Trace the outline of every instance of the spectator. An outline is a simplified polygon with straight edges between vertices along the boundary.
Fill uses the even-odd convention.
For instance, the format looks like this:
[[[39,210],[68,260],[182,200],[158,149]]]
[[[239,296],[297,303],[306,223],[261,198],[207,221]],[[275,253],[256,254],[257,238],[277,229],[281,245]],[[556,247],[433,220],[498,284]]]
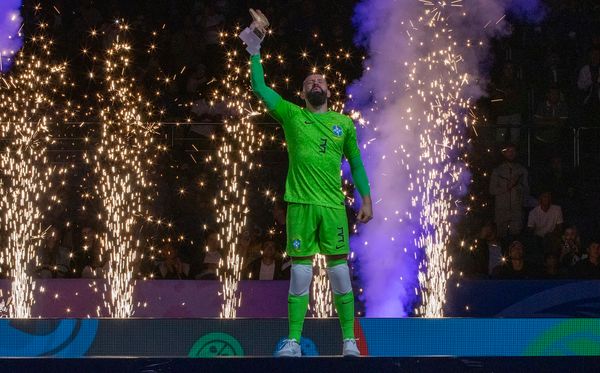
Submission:
[[[190,265],[182,261],[178,254],[177,250],[171,245],[167,245],[163,250],[164,260],[158,263],[158,272],[159,278],[166,279],[184,279],[188,278],[190,270]]]
[[[217,269],[218,271],[219,264],[221,260],[221,254],[217,251],[208,251],[204,257],[202,269],[195,277],[195,279],[200,280],[218,280]]]
[[[565,229],[561,241],[561,248],[559,260],[562,268],[565,269],[569,269],[577,263],[583,259],[587,258],[587,255],[582,251],[580,239],[577,230],[576,226],[570,226]]]
[[[76,254],[76,265],[77,269],[76,271],[79,276],[85,278],[98,278],[102,276],[102,268],[108,261],[103,261],[102,254],[101,243],[94,229],[90,226],[84,226],[81,230],[81,245]]]
[[[590,51],[590,56],[589,63],[580,69],[577,85],[583,97],[582,102],[581,100],[584,110],[584,116],[585,124],[589,126],[594,126],[598,125],[598,120],[600,116],[600,91],[599,87],[600,81],[600,49],[594,48]]]
[[[475,264],[474,273],[486,277],[490,275],[495,267],[502,264],[504,255],[502,247],[497,237],[496,230],[496,226],[490,223],[484,225],[481,230],[475,246],[474,254]]]
[[[273,224],[269,231],[270,238],[276,242],[278,249],[280,249],[283,254],[287,245],[286,232],[286,206],[285,202],[280,201],[276,201],[273,205],[273,211],[272,209],[273,219]]]
[[[216,230],[208,229],[205,233],[205,240],[206,244],[204,254],[196,257],[192,262],[190,270],[190,278],[201,280],[218,280],[217,271],[221,259],[222,259],[220,242],[218,233]]]
[[[536,194],[547,190],[551,192],[553,198],[559,205],[568,204],[574,195],[576,183],[576,176],[565,167],[563,160],[560,156],[556,155],[549,159],[549,162],[545,162],[546,166],[540,172],[534,187]],[[542,188],[545,190],[538,190]]]
[[[568,117],[568,112],[566,104],[562,98],[560,90],[556,87],[550,87],[546,95],[546,100],[538,107],[534,117],[535,131],[535,144],[537,152],[536,158],[542,160],[550,157],[556,151],[557,144],[559,144],[561,139],[561,133],[565,126],[565,122]]]
[[[561,207],[552,204],[552,197],[550,192],[543,192],[539,197],[539,205],[530,211],[528,221],[528,227],[534,235],[540,238],[544,238],[548,233],[555,233],[562,230],[563,219]]]
[[[239,239],[238,246],[238,253],[242,259],[243,258],[244,262],[243,266],[245,267],[257,259],[261,258],[261,247],[260,242],[255,242],[254,239],[255,238],[249,229],[245,229],[241,234]]]
[[[191,97],[195,97],[199,92],[206,84],[208,80],[206,73],[206,68],[204,64],[198,63],[194,71],[188,78],[186,84],[186,91],[187,95]]]
[[[532,241],[530,244],[530,260],[537,263],[541,263],[545,253],[551,253],[558,254],[560,243],[560,232],[562,232],[563,217],[561,207],[552,204],[551,192],[542,192],[539,197],[539,205],[530,211],[528,219],[528,228],[532,236]]]
[[[509,236],[515,237],[522,231],[523,211],[525,200],[529,193],[528,173],[525,167],[516,162],[517,153],[515,144],[509,144],[501,151],[505,161],[493,170],[491,177],[489,191],[495,198],[495,222],[497,226],[497,237],[502,238]]]
[[[495,267],[492,272],[492,278],[501,279],[528,279],[536,277],[537,272],[534,266],[528,262],[525,261],[523,244],[519,241],[513,241],[509,247],[509,258],[502,264]]]
[[[560,56],[557,52],[553,51],[549,51],[546,56],[542,72],[542,81],[540,82],[543,87],[556,87],[562,90],[567,89],[570,85],[570,78],[567,72],[562,63]]]
[[[63,278],[71,276],[71,253],[69,249],[62,245],[62,235],[60,230],[54,227],[52,227],[46,232],[43,245],[40,249],[38,256],[39,264],[36,269],[36,277],[41,278]]]
[[[225,19],[223,15],[219,13],[216,4],[210,2],[205,5],[204,14],[202,18],[203,28],[202,34],[206,42],[206,54],[208,57],[206,61],[209,74],[215,74],[217,69],[219,59],[217,57],[220,52],[220,48],[219,44],[220,40],[219,33],[223,27],[223,24]]]
[[[267,240],[263,242],[262,249],[262,257],[255,260],[249,264],[246,278],[256,280],[278,280],[285,279],[284,271],[282,269],[283,263],[282,259],[277,255],[279,251],[274,240]]]
[[[523,89],[520,82],[517,78],[514,65],[508,61],[503,67],[501,76],[496,79],[497,82],[491,86],[492,109],[495,117],[495,123],[497,127],[496,136],[496,141],[499,143],[509,142],[513,144],[518,144],[520,140],[520,128],[522,124],[522,113],[524,112],[523,95]]]
[[[572,277],[584,279],[600,279],[600,244],[597,240],[590,243],[587,249],[587,258],[581,260],[575,264],[572,268]]]
[[[556,255],[552,253],[547,253],[544,257],[544,269],[543,278],[548,279],[558,279],[562,277],[560,271],[559,265],[559,261]]]

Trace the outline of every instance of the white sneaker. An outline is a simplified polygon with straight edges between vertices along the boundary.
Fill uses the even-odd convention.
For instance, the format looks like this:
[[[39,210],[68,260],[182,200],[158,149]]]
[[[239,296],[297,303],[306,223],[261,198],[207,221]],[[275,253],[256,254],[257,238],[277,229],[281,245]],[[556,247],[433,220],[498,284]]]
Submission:
[[[302,356],[300,344],[294,339],[286,339],[280,344],[280,348],[276,351],[275,356],[278,357],[300,357]]]
[[[353,356],[355,357],[360,356],[360,352],[357,346],[356,340],[354,339],[345,339],[343,342],[343,356]]]

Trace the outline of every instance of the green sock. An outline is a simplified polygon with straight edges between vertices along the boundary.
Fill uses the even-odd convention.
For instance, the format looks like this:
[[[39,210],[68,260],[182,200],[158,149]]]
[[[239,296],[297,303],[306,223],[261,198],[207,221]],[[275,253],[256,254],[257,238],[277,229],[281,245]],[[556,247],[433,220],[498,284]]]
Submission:
[[[300,342],[301,335],[304,321],[308,306],[309,300],[309,295],[297,296],[288,294],[288,308],[289,330],[289,339],[294,339],[299,342]]]
[[[342,331],[343,339],[354,339],[354,296],[352,291],[345,294],[334,294],[334,301],[336,309],[339,319]]]

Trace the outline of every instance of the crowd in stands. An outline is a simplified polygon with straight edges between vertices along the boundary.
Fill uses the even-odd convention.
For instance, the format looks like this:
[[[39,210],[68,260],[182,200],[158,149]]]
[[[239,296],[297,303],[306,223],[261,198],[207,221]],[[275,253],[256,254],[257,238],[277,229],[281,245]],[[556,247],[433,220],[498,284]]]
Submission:
[[[477,278],[520,279],[600,278],[600,264],[598,254],[600,239],[600,215],[597,208],[600,197],[599,170],[600,162],[600,6],[597,2],[563,1],[545,1],[548,6],[545,18],[540,24],[515,24],[512,36],[498,40],[494,47],[494,73],[488,87],[488,96],[477,103],[482,123],[473,137],[473,150],[469,154],[475,181],[471,186],[475,210],[461,233],[471,243],[455,251],[457,262],[464,276]]]
[[[477,103],[478,126],[469,155],[474,180],[470,187],[477,202],[461,227],[457,238],[473,243],[452,249],[457,267],[466,277],[508,279],[600,278],[600,97],[600,4],[593,1],[569,0],[546,0],[548,12],[539,25],[515,20],[512,35],[494,41],[492,75],[486,98]],[[90,30],[97,30],[107,44],[116,18],[129,19],[134,40],[148,40],[143,48],[136,47],[137,72],[141,87],[151,93],[157,76],[179,76],[171,83],[162,87],[163,93],[157,100],[174,119],[190,117],[196,122],[219,122],[219,111],[207,106],[209,92],[221,69],[218,32],[234,24],[245,25],[250,21],[246,4],[229,0],[133,1],[55,0],[57,11],[51,8],[39,14],[32,11],[26,19],[45,19],[56,36],[59,54],[72,59],[74,74],[83,80],[89,72],[71,56],[80,55],[90,36]],[[210,170],[192,162],[184,146],[174,145],[157,174],[162,180],[155,203],[158,213],[179,229],[156,229],[157,236],[142,242],[142,255],[136,265],[136,278],[173,279],[216,279],[219,263],[224,257],[219,236],[211,227],[214,222],[212,202],[217,185],[211,184]],[[102,233],[99,224],[79,210],[86,202],[74,199],[55,215],[39,252],[39,265],[30,270],[39,278],[100,278],[108,261],[102,254]],[[317,33],[332,45],[352,46],[351,18],[354,2],[323,2],[294,0],[283,6],[273,0],[262,0],[253,5],[269,15],[278,38],[286,40],[278,46],[284,55],[294,55],[310,34]],[[257,199],[251,209],[260,213],[236,241],[243,260],[243,278],[255,280],[289,279],[289,258],[285,257],[285,204]],[[259,177],[283,185],[285,174],[284,150],[280,148],[281,160]],[[191,129],[208,138],[214,127],[186,126],[177,136],[186,137]],[[355,79],[360,73],[360,65],[349,69],[348,76]],[[158,46],[158,53],[148,55],[145,49],[151,44]],[[576,150],[573,145],[576,132],[581,137]],[[71,191],[74,196],[84,194],[78,189]],[[288,9],[298,9],[299,17]]]

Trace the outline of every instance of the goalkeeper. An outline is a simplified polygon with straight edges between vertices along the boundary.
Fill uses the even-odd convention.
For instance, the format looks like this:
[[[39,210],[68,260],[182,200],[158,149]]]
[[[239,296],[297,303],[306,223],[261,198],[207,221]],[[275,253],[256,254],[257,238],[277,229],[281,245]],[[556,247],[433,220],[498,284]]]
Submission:
[[[283,127],[289,156],[289,165],[285,188],[284,200],[288,203],[287,216],[287,254],[292,258],[291,277],[288,299],[289,335],[277,352],[276,356],[302,356],[299,343],[309,300],[309,291],[312,278],[312,266],[314,254],[320,253],[326,256],[327,270],[334,296],[334,301],[342,329],[344,356],[360,356],[354,335],[354,298],[347,260],[349,251],[348,224],[341,185],[341,157],[346,157],[350,165],[353,180],[362,198],[362,205],[357,216],[358,221],[365,223],[372,219],[372,204],[369,184],[358,146],[353,121],[347,116],[328,110],[328,100],[330,93],[325,75],[310,74],[304,79],[300,97],[305,101],[306,107],[302,108],[286,100],[266,85],[259,50],[261,44],[246,43],[251,57],[251,81],[254,92],[265,104],[269,112]],[[253,24],[263,34],[268,22],[260,11],[250,10],[255,20]]]

